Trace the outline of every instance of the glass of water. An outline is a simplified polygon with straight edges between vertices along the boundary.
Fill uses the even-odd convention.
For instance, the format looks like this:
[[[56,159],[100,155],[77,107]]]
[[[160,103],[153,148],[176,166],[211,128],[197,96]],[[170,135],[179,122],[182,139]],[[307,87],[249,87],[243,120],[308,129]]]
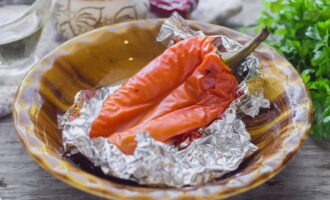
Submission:
[[[51,0],[0,0],[0,117],[1,117],[10,113],[11,107],[16,90],[22,79],[36,61],[37,57],[34,52],[38,42],[44,25],[50,12],[51,4]]]

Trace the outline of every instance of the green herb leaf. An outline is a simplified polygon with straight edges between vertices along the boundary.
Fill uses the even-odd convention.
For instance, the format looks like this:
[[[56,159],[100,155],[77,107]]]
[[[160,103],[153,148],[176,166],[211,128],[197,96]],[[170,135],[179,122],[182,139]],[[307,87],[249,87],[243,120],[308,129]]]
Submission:
[[[268,26],[270,31],[276,39],[268,42],[287,58],[301,73],[303,80],[311,91],[314,108],[314,116],[312,133],[316,138],[323,139],[330,139],[330,49],[330,0],[273,0],[264,2],[264,9],[258,21],[261,27]]]

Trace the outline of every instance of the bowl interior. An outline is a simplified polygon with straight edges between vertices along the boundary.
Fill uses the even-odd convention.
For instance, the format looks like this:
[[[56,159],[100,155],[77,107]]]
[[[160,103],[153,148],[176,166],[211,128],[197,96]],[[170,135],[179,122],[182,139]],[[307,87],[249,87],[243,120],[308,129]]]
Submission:
[[[14,120],[18,135],[29,153],[36,159],[38,163],[51,173],[68,183],[85,191],[101,196],[116,199],[127,197],[134,199],[154,199],[161,198],[176,199],[192,197],[201,198],[224,198],[247,190],[260,184],[277,173],[297,151],[308,134],[311,123],[311,102],[306,88],[298,74],[291,65],[273,49],[265,45],[258,48],[255,54],[260,60],[263,67],[264,80],[263,84],[265,95],[271,102],[271,108],[264,110],[255,118],[245,117],[243,118],[255,144],[259,147],[259,151],[242,163],[238,170],[212,183],[191,188],[179,189],[166,188],[160,189],[132,185],[125,181],[114,179],[106,180],[83,170],[63,157],[61,133],[58,127],[58,120],[73,102],[75,94],[82,89],[93,90],[128,78],[161,53],[166,48],[163,44],[155,42],[162,20],[157,20],[131,22],[102,28],[78,37],[60,46],[34,67],[24,80],[18,92],[14,107]],[[202,24],[191,22],[192,27],[203,30],[206,34],[223,34],[241,43],[245,43],[249,37],[220,26]]]

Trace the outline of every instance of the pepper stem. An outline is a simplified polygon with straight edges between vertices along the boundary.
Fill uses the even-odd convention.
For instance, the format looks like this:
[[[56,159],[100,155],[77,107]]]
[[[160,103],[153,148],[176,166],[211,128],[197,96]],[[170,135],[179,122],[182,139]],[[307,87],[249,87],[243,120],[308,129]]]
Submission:
[[[240,50],[232,54],[233,53],[227,53],[221,54],[221,56],[222,60],[234,71],[235,74],[237,71],[237,69],[240,63],[244,61],[245,58],[249,55],[268,37],[269,33],[267,28],[263,28],[260,33],[251,40],[244,45]]]

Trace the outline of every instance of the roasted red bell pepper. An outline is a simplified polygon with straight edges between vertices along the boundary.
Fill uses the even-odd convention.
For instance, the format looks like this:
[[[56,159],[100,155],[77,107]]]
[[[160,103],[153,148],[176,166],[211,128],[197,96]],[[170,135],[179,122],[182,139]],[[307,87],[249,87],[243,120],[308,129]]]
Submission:
[[[155,139],[159,141],[164,142],[175,136],[206,126],[219,117],[236,96],[236,91],[238,84],[237,80],[232,74],[231,70],[226,66],[217,54],[213,53],[209,53],[204,59],[202,64],[198,66],[192,75],[186,79],[187,80],[174,90],[157,105],[152,109],[141,119],[137,125],[127,130],[113,134],[109,137],[109,141],[114,144],[122,151],[127,154],[132,154],[136,146],[135,137],[138,133],[146,131]]]
[[[216,52],[216,48],[213,44],[214,38],[206,36],[199,36],[184,40],[169,48],[165,52],[150,63],[128,81],[104,101],[99,115],[92,125],[90,135],[92,137],[106,137],[122,151],[127,154],[132,154],[136,146],[135,136],[144,131],[148,132],[154,139],[163,142],[167,142],[172,138],[182,134],[192,133],[197,129],[206,126],[219,117],[233,100],[237,97],[236,91],[238,84],[237,80],[230,69],[234,69],[235,73],[237,66],[269,35],[266,28],[262,32],[237,53],[222,55],[222,60]]]
[[[97,137],[101,136],[106,137],[115,132],[122,131],[136,124],[150,108],[159,102],[173,90],[185,81],[187,77],[191,75],[198,65],[200,65],[206,55],[215,50],[215,48],[212,43],[215,38],[205,37],[193,37],[193,38],[182,41],[171,47],[141,70],[119,89],[105,100],[99,115],[92,125],[90,135],[92,137]]]
[[[198,1],[199,0],[149,0],[150,4],[150,9],[160,17],[168,17],[174,12],[178,12],[179,14],[185,18],[189,18],[191,12],[197,7]]]

